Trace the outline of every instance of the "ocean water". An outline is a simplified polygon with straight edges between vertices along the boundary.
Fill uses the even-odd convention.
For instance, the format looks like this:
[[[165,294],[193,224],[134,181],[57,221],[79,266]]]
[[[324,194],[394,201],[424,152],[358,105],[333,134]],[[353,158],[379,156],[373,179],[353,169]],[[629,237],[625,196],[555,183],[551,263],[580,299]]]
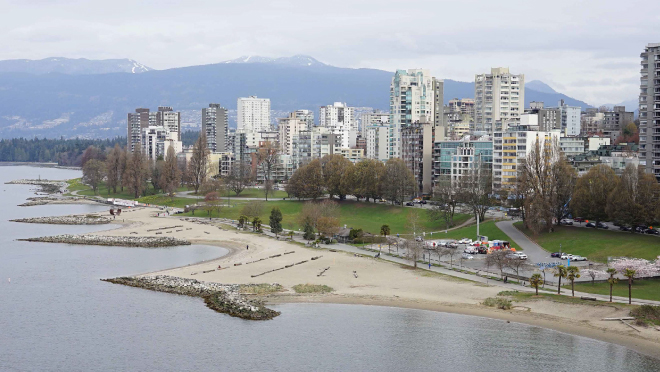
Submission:
[[[620,346],[532,326],[477,317],[417,310],[368,306],[321,304],[292,304],[273,306],[283,314],[271,321],[256,322],[233,318],[207,309],[201,299],[149,291],[102,282],[100,278],[128,275],[192,263],[221,256],[227,252],[223,248],[200,246],[150,249],[16,242],[17,238],[108,229],[114,226],[63,226],[10,223],[13,218],[81,213],[108,209],[97,205],[63,205],[16,207],[32,194],[31,187],[3,184],[12,179],[38,177],[56,179],[79,177],[78,171],[23,167],[2,167],[0,174],[0,356],[0,371],[396,371],[447,370],[454,371],[660,371],[660,362]]]

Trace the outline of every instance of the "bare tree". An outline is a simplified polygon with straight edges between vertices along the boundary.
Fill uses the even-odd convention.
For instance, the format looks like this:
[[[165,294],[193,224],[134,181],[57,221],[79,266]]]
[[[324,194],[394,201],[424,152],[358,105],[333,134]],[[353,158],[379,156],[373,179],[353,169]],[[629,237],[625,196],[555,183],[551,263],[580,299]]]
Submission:
[[[122,163],[121,165],[122,150],[119,146],[119,144],[115,144],[114,148],[110,150],[106,159],[106,184],[109,194],[111,190],[113,194],[117,194],[117,188],[121,183]]]
[[[95,194],[98,190],[98,188],[105,176],[106,171],[105,168],[105,164],[103,161],[96,159],[90,159],[84,164],[83,169],[83,176],[82,181],[87,184],[91,186]]]
[[[417,268],[417,262],[423,254],[423,249],[420,243],[414,239],[408,240],[410,239],[402,239],[402,245],[405,249],[406,258],[414,262],[414,268]]]
[[[165,193],[166,193],[171,197],[173,196],[180,182],[181,175],[178,167],[177,162],[176,154],[173,147],[169,146],[167,151],[165,160],[163,166],[160,183]]]
[[[455,255],[459,253],[457,248],[447,248],[446,251],[446,255],[449,256],[450,260],[450,268],[453,268],[453,259]]]
[[[448,229],[453,223],[453,219],[458,200],[459,190],[455,181],[453,183],[449,175],[440,177],[435,188],[433,190],[433,197],[434,205],[429,210],[429,215],[432,220],[444,220]]]
[[[509,267],[511,259],[508,256],[510,252],[505,250],[497,250],[487,255],[486,260],[486,264],[489,266],[495,266],[500,272],[500,276],[503,277],[503,273],[504,269]]]
[[[458,200],[468,206],[473,211],[474,217],[484,221],[486,212],[493,203],[491,196],[492,192],[492,172],[484,162],[478,161],[473,168],[469,169],[459,180],[459,187],[460,191],[458,195]]]
[[[269,141],[259,148],[257,154],[257,166],[261,171],[264,177],[264,188],[263,188],[266,200],[268,200],[268,196],[272,191],[272,187],[273,183],[272,174],[276,167],[279,160],[279,153],[277,145]]]
[[[258,217],[262,215],[266,204],[262,201],[256,200],[255,201],[251,201],[245,204],[242,209],[241,214],[251,219]]]
[[[209,152],[206,141],[206,135],[202,132],[193,147],[192,154],[188,167],[188,172],[190,179],[190,181],[195,191],[195,194],[197,194],[201,185],[206,181],[209,163]]]
[[[252,178],[252,170],[249,164],[242,162],[237,162],[232,167],[229,175],[227,178],[227,187],[237,195],[235,196],[239,196],[242,191],[247,187],[250,182]]]
[[[212,215],[212,212],[216,212],[219,217],[219,215],[223,205],[222,200],[217,191],[213,191],[205,194],[205,208],[207,211],[210,219]]]
[[[510,258],[507,263],[508,267],[514,271],[519,280],[520,280],[520,271],[523,270],[527,270],[531,267],[525,262],[527,261],[516,258]]]
[[[134,196],[134,198],[138,198],[147,188],[147,181],[149,174],[148,164],[142,152],[138,150],[130,154],[127,161],[125,176],[125,185]]]

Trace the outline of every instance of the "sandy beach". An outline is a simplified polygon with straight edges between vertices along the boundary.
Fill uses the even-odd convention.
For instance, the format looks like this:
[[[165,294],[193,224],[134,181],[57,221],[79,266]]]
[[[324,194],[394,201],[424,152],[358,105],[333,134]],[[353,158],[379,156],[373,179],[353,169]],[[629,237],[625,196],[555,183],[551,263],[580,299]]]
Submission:
[[[226,284],[277,283],[285,287],[283,292],[264,296],[267,303],[309,302],[376,305],[439,311],[486,317],[533,325],[622,345],[654,357],[660,356],[660,331],[652,328],[637,327],[641,333],[617,321],[603,321],[602,317],[628,317],[628,309],[623,305],[570,304],[545,300],[516,301],[512,310],[505,311],[481,305],[484,299],[496,296],[503,288],[496,285],[487,285],[445,275],[411,268],[371,257],[359,256],[346,252],[307,248],[302,245],[247,232],[242,232],[216,221],[169,216],[162,217],[163,212],[155,208],[126,209],[114,222],[121,225],[113,230],[97,232],[90,234],[120,236],[166,236],[188,240],[192,243],[218,246],[228,249],[230,253],[217,259],[141,275],[154,275],[159,274]],[[323,284],[334,288],[333,292],[325,294],[297,294],[292,288],[295,284]],[[282,267],[286,268],[260,275],[265,272]],[[322,276],[317,275],[327,268]]]

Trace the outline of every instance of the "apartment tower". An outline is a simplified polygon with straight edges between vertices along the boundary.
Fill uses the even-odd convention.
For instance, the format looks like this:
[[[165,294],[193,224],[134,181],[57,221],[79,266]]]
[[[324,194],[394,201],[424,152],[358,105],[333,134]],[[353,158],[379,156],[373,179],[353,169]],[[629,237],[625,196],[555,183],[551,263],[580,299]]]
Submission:
[[[641,53],[641,67],[640,94],[639,105],[640,137],[639,154],[640,166],[644,166],[648,173],[654,174],[656,178],[660,181],[660,43],[652,43],[647,45],[643,53]]]
[[[511,74],[508,68],[501,68],[491,68],[491,74],[481,74],[475,75],[475,129],[478,131],[483,131],[491,134],[496,131],[506,131],[509,126],[514,126],[520,123],[520,116],[524,111],[524,89],[525,83],[523,74],[517,75]]]
[[[211,103],[208,108],[202,108],[202,133],[205,133],[207,142],[208,149],[213,153],[231,151],[228,147],[228,120],[227,109],[216,103]]]

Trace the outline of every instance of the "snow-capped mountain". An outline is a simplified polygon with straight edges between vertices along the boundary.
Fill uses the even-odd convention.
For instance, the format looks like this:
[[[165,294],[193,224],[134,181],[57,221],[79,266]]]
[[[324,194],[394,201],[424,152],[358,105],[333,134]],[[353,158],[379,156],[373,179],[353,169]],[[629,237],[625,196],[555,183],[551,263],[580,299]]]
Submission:
[[[291,57],[270,58],[259,56],[244,56],[234,59],[222,62],[226,64],[239,63],[254,63],[277,64],[290,66],[305,67],[305,66],[312,67],[327,66],[327,65],[309,56],[303,55],[295,55]]]
[[[52,73],[59,73],[73,75],[86,75],[112,73],[122,72],[129,73],[140,73],[152,70],[152,69],[136,61],[129,59],[118,59],[92,60],[83,58],[77,59],[58,57],[45,58],[47,59],[35,60],[24,59],[4,60],[0,61],[0,73],[9,73],[16,72],[34,74],[38,75]]]

